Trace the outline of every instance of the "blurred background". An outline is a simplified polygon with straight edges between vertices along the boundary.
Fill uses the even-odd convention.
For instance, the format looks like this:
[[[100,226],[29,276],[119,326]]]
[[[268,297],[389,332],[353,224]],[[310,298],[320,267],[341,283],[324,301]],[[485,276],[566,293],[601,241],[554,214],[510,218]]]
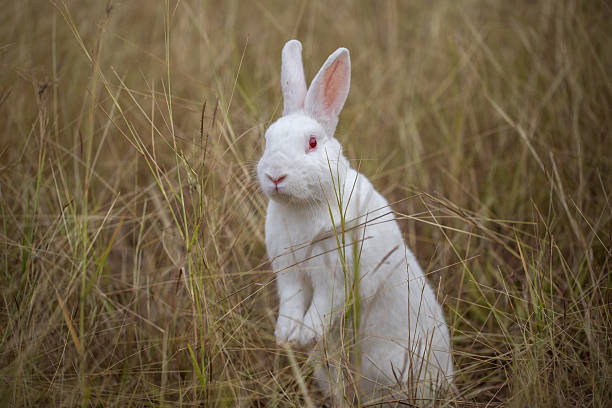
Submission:
[[[308,356],[277,348],[273,336],[277,299],[263,240],[266,199],[258,190],[252,171],[263,149],[265,128],[281,114],[280,51],[287,39],[300,39],[308,83],[330,53],[342,45],[352,52],[352,85],[336,134],[350,160],[392,204],[408,245],[413,249],[442,302],[451,331],[458,393],[436,401],[437,406],[610,406],[612,399],[611,297],[612,81],[612,8],[607,1],[315,1],[22,1],[3,1],[0,29],[0,279],[0,403],[7,406],[299,406],[323,401],[312,383]]]

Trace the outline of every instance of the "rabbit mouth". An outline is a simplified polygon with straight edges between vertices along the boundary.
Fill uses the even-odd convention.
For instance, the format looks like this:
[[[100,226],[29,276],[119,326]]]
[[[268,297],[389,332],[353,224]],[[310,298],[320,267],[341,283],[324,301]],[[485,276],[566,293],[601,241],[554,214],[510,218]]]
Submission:
[[[271,189],[268,193],[268,195],[272,198],[276,198],[284,200],[295,200],[295,197],[291,194],[286,191],[286,188],[276,186],[276,187]]]
[[[267,194],[270,199],[280,202],[287,203],[295,204],[301,202],[301,199],[290,192],[288,190],[285,186],[279,186],[268,189]]]

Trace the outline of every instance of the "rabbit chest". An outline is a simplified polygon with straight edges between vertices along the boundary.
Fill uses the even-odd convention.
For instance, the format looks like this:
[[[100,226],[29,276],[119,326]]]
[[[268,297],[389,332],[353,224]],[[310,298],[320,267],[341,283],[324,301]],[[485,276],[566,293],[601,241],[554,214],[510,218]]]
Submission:
[[[319,215],[315,217],[312,213],[313,209],[298,209],[287,207],[270,200],[266,222],[266,246],[275,271],[291,269],[300,271],[304,274],[309,275],[324,268],[327,272],[336,269],[338,262],[337,245],[335,237],[332,232],[333,228],[328,212],[327,217]],[[339,218],[339,214],[334,214],[334,218]]]

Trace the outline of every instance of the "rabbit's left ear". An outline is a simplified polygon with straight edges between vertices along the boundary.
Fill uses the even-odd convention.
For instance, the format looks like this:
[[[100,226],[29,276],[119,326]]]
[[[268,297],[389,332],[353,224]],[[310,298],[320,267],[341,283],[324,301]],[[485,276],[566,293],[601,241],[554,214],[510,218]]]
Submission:
[[[329,136],[333,136],[338,121],[338,117],[343,107],[349,92],[350,84],[350,58],[349,51],[345,48],[340,48],[333,52],[328,58],[313,80],[307,92],[304,107],[305,111],[324,126]]]
[[[303,108],[306,91],[306,85],[302,61],[302,46],[300,42],[296,40],[290,40],[285,45],[282,50],[281,81],[281,85],[284,103],[283,116],[287,115]]]

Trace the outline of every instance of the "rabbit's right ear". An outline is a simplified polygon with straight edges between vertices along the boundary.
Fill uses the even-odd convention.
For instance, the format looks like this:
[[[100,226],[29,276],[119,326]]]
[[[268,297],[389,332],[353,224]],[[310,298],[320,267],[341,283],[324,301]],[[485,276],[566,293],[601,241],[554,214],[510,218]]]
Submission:
[[[284,103],[283,116],[287,115],[303,108],[306,94],[307,91],[302,61],[302,46],[300,42],[296,40],[290,40],[285,45],[282,50],[281,83]]]
[[[338,121],[338,117],[342,109],[347,98],[350,86],[350,58],[349,51],[345,48],[340,48],[330,55],[313,80],[307,93],[304,108],[305,112],[320,122],[323,126],[330,137],[333,137]]]

